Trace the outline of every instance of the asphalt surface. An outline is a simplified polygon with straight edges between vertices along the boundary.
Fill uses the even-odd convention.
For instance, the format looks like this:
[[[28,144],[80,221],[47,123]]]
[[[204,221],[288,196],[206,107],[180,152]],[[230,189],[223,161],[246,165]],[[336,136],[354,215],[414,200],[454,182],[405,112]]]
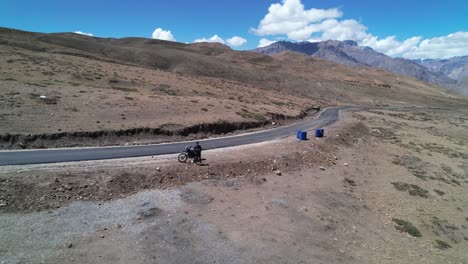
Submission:
[[[92,148],[72,148],[31,150],[9,151],[0,151],[0,166],[11,165],[17,165],[36,164],[66,162],[92,160],[97,160],[123,158],[159,155],[181,153],[189,143],[185,142],[170,143],[153,145],[133,146],[98,147]],[[320,114],[319,118],[304,120],[294,124],[257,132],[227,137],[199,140],[200,144],[204,150],[243,145],[262,142],[287,137],[296,134],[298,130],[309,131],[315,128],[320,128],[335,122],[338,118],[339,110],[344,108],[328,108]],[[309,137],[314,136],[309,134]]]

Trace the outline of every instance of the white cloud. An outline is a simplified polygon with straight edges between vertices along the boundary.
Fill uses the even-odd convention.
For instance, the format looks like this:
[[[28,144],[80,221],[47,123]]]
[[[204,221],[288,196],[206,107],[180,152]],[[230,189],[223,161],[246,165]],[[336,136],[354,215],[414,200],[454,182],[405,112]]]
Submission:
[[[247,44],[247,40],[243,38],[238,36],[234,36],[234,37],[227,39],[226,41],[230,46],[237,47],[244,45],[246,42]]]
[[[265,38],[262,38],[259,42],[258,48],[267,46],[277,41],[273,41]]]
[[[197,39],[192,42],[217,42],[223,44],[227,43],[220,37],[221,36],[215,35],[208,39],[206,38]]]
[[[74,31],[74,33],[82,35],[91,36],[95,36],[91,33],[88,33],[80,31]]]
[[[225,44],[225,43],[224,39],[223,39],[217,35],[215,35],[208,39],[206,38],[197,39],[193,41],[196,42],[216,42],[220,43]]]
[[[367,27],[354,20],[351,19],[339,21],[335,19],[331,19],[327,20],[316,26],[320,30],[317,32],[322,32],[321,38],[327,40],[327,39],[340,40],[361,40],[371,37],[367,32]]]
[[[252,33],[262,36],[271,36],[286,35],[288,40],[299,41],[307,40],[313,42],[328,40],[353,40],[362,46],[368,46],[378,51],[393,57],[416,58],[447,58],[455,56],[460,56],[468,54],[468,32],[458,32],[445,36],[428,39],[424,39],[420,36],[415,36],[402,41],[397,40],[396,36],[389,36],[384,38],[380,38],[369,33],[367,27],[359,22],[353,19],[340,20],[343,14],[338,8],[326,9],[305,9],[300,0],[282,0],[282,3],[277,3],[273,4],[269,7],[268,12],[260,22],[257,29],[251,29]],[[259,47],[266,46],[274,42],[262,37],[260,41]]]
[[[282,4],[278,3],[271,5],[268,10],[268,14],[261,20],[257,29],[251,29],[251,32],[261,36],[280,34],[288,34],[288,37],[294,40],[306,39],[308,37],[303,37],[313,33],[313,29],[308,27],[309,24],[319,22],[325,19],[341,17],[342,15],[341,11],[335,8],[331,9],[313,9],[305,10],[303,5],[300,0],[282,0]]]
[[[418,44],[414,50],[410,50],[404,53],[404,57],[411,58],[440,58],[444,59],[456,56],[462,56],[468,54],[468,32],[458,32],[445,36],[428,39],[425,39]]]
[[[152,35],[152,38],[155,39],[165,40],[170,41],[176,41],[176,40],[173,36],[170,30],[164,30],[161,28],[157,28],[153,31]]]

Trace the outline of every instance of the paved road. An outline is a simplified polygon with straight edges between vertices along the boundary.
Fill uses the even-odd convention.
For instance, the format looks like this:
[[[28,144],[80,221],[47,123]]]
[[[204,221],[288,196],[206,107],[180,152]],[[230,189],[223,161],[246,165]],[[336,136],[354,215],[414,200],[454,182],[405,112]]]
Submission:
[[[188,143],[186,142],[179,142],[177,143],[172,143],[152,145],[134,146],[103,147],[89,148],[74,148],[52,149],[9,151],[0,151],[0,166],[51,163],[91,160],[95,160],[136,157],[180,153]],[[297,130],[303,130],[305,131],[325,126],[334,122],[338,119],[338,115],[340,108],[327,108],[317,119],[306,120],[290,125],[262,131],[261,132],[251,133],[228,137],[200,140],[201,145],[205,150],[256,143],[287,137],[295,134]]]

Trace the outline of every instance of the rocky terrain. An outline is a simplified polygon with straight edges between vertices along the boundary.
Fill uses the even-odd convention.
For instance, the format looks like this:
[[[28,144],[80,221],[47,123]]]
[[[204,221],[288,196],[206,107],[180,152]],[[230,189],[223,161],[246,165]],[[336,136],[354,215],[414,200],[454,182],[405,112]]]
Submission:
[[[468,64],[466,57],[454,58],[446,60],[411,60],[400,58],[393,58],[378,52],[369,47],[362,47],[353,41],[344,41],[328,40],[330,41],[317,42],[313,43],[309,42],[303,42],[295,43],[284,41],[280,41],[261,48],[256,49],[253,51],[263,54],[271,55],[286,51],[292,51],[309,55],[310,56],[350,66],[363,66],[381,69],[398,74],[413,77],[426,82],[432,83],[464,95],[467,88],[465,79],[466,75],[466,68]]]
[[[460,94],[467,96],[468,94],[468,56],[464,56],[460,57],[455,57],[447,59],[441,59],[437,60],[433,59],[419,60],[415,60],[415,62],[421,65],[434,72],[439,72],[457,81],[457,87]]]
[[[194,139],[284,124],[302,118],[312,118],[319,108],[334,105],[362,105],[366,110],[341,112],[339,121],[325,128],[325,137],[300,141],[292,137],[257,144],[205,151],[202,164],[178,163],[176,155],[156,156],[113,160],[0,167],[0,263],[286,263],[467,263],[468,227],[468,137],[468,102],[465,98],[419,80],[368,67],[348,66],[285,50],[271,56],[252,52],[234,51],[223,45],[206,43],[187,44],[140,38],[104,39],[69,33],[43,34],[0,28],[0,145],[3,149],[142,144]]]
[[[289,138],[267,143],[204,152],[203,166],[178,163],[173,155],[108,161],[96,161],[62,164],[0,167],[0,252],[4,263],[289,263],[467,263],[468,228],[467,159],[468,147],[466,109],[456,111],[431,109],[392,111],[375,110],[343,113],[339,122],[325,129],[326,138],[303,141]]]

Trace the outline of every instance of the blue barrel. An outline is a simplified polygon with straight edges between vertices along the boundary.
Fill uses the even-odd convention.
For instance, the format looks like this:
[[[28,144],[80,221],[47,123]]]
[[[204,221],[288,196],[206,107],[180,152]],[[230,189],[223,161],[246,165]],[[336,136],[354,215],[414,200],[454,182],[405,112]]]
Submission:
[[[300,139],[300,134],[303,132],[300,130],[298,130],[296,136],[297,139]]]
[[[320,138],[324,136],[324,129],[315,129],[315,137]]]
[[[299,135],[299,139],[302,140],[307,140],[307,132],[303,131],[301,131],[301,133]]]

